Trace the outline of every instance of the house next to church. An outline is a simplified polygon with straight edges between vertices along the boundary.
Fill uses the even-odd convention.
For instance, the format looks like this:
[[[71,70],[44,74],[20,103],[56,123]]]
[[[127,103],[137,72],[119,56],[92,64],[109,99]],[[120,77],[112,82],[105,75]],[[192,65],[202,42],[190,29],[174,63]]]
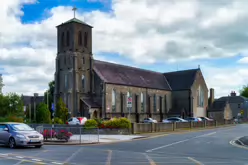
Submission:
[[[97,117],[97,118],[112,117],[129,117],[129,110],[127,107],[127,98],[132,97],[132,104],[130,110],[130,119],[134,122],[139,122],[147,117],[151,117],[159,121],[169,116],[179,116],[183,117],[192,116],[206,116],[206,108],[208,105],[208,89],[200,68],[167,73],[150,71],[139,68],[112,63],[104,61],[94,60],[92,50],[92,26],[89,25],[76,18],[70,20],[57,26],[57,49],[55,79],[55,92],[54,99],[56,104],[59,98],[63,99],[67,106],[71,116],[84,116],[88,118]]]

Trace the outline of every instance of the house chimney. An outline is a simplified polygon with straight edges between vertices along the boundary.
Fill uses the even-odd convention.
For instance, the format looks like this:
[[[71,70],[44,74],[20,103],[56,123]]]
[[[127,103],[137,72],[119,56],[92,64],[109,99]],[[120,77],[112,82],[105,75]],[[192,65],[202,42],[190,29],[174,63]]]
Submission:
[[[236,96],[236,92],[235,91],[231,91],[231,96]]]
[[[209,105],[210,106],[213,104],[214,100],[214,89],[212,88],[210,88],[210,92]]]

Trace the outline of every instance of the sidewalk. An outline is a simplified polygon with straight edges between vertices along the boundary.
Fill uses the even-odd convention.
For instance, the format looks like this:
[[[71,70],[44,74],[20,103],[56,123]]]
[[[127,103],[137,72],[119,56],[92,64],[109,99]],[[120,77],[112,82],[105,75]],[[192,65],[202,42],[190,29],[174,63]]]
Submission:
[[[43,143],[47,144],[60,145],[65,144],[63,145],[81,144],[88,144],[103,143],[118,142],[125,141],[142,138],[143,138],[147,137],[143,135],[99,135],[99,137],[98,139],[98,135],[86,134],[84,135],[73,135],[68,142],[65,142],[54,139],[55,140],[50,140]]]

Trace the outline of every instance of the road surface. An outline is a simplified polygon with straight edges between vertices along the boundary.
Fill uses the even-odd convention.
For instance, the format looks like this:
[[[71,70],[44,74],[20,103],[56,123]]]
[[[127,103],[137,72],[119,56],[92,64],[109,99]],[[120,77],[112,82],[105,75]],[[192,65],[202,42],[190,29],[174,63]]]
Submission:
[[[52,164],[103,165],[161,165],[165,164],[178,165],[186,164],[191,165],[199,164],[204,165],[214,165],[218,164],[229,165],[248,165],[248,150],[231,145],[229,142],[237,137],[247,135],[248,133],[248,125],[244,124],[232,127],[220,128],[195,132],[185,133],[182,134],[178,133],[155,138],[108,144],[81,146],[45,146],[41,149],[29,148],[25,148],[11,149],[3,147],[0,147],[0,164],[7,165],[16,165],[20,164],[22,165],[41,164]]]

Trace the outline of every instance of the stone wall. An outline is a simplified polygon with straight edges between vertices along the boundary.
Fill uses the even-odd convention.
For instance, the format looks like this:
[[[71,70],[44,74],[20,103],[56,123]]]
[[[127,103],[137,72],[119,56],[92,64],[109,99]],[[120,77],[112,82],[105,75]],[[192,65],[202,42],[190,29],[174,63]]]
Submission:
[[[126,117],[130,116],[129,115],[129,112],[127,106],[127,91],[128,93],[129,91],[132,96],[132,107],[130,117],[131,121],[134,122],[136,121],[136,115],[139,114],[139,121],[143,121],[144,118],[150,113],[153,118],[159,121],[161,120],[160,117],[161,112],[163,114],[163,118],[165,118],[165,115],[171,107],[171,93],[170,91],[151,89],[129,86],[116,85],[112,84],[106,84],[106,108],[107,116],[112,116],[110,117],[119,116],[122,114]],[[115,92],[116,98],[116,107],[114,111],[112,108],[112,90],[116,91]],[[141,104],[141,93],[143,93],[143,97],[144,107],[142,111]],[[156,109],[154,109],[154,95],[156,95]],[[162,102],[160,107],[160,96]],[[121,103],[122,100],[122,105]],[[150,102],[150,107],[149,105]]]

